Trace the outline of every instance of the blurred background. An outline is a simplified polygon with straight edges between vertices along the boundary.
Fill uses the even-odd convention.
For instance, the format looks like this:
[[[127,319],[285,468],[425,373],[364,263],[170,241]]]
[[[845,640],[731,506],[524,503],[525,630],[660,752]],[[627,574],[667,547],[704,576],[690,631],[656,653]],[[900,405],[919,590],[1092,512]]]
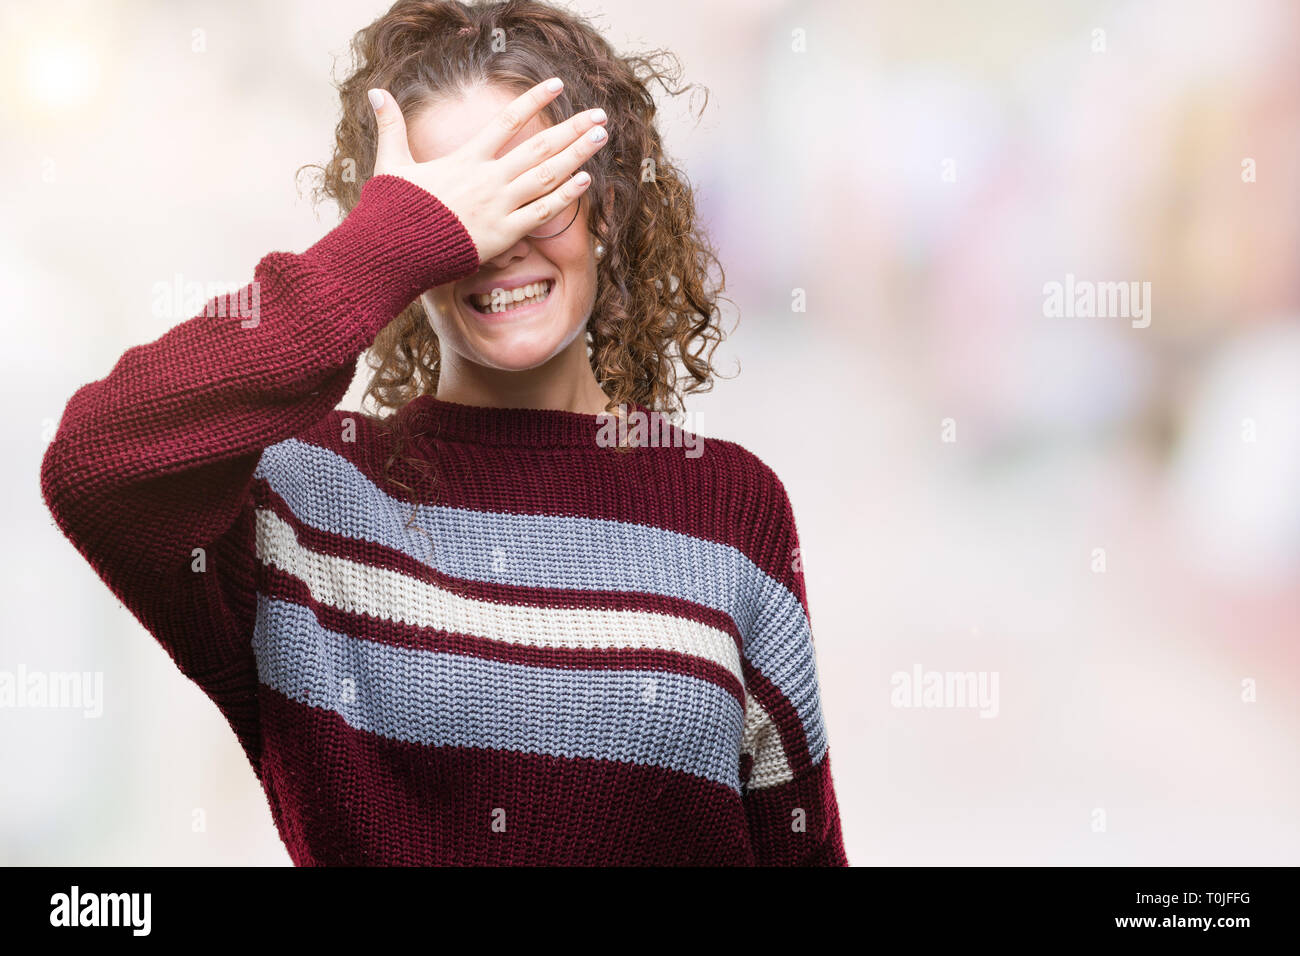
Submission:
[[[729,341],[717,354],[730,378],[688,404],[695,430],[745,444],[783,477],[798,520],[834,775],[852,864],[1300,864],[1300,654],[1300,4],[1287,0],[780,2],[776,0],[607,0],[575,4],[625,53],[668,47],[710,98],[660,98],[668,153],[687,170],[727,273]],[[0,11],[1,281],[5,304],[3,447],[0,670],[103,672],[103,716],[67,709],[0,708],[0,864],[288,864],[262,793],[226,722],[113,597],[54,526],[37,488],[41,455],[73,390],[108,373],[121,353],[190,316],[157,309],[155,285],[174,280],[244,284],[266,252],[305,249],[338,221],[334,207],[315,208],[294,181],[297,167],[329,158],[338,105],[330,76],[351,35],[388,8],[386,2],[14,2]],[[1044,286],[1076,280],[1151,283],[1147,326],[1123,316],[1050,316]],[[893,676],[917,671],[998,675],[996,717],[969,707],[902,708]],[[359,406],[360,376],[344,406]]]

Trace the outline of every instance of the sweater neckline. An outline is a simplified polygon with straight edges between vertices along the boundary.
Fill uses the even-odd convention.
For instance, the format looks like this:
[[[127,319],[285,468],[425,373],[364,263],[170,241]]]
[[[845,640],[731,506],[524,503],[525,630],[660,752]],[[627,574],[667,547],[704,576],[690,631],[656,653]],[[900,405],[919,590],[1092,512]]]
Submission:
[[[399,410],[412,436],[425,441],[458,441],[470,444],[525,447],[597,447],[602,428],[608,429],[607,415],[552,409],[476,406],[441,400],[429,393],[410,400]],[[648,413],[648,409],[631,402],[629,409]]]

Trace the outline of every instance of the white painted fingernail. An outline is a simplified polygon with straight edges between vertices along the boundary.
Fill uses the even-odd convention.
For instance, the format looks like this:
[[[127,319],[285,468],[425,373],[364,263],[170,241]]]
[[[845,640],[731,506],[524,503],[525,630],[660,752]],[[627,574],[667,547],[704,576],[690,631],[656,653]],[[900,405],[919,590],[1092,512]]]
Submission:
[[[553,78],[546,83],[546,89],[551,92],[557,92],[561,90],[563,86],[563,82],[558,78]]]
[[[589,139],[594,142],[601,142],[607,135],[603,127],[596,127],[589,132]]]

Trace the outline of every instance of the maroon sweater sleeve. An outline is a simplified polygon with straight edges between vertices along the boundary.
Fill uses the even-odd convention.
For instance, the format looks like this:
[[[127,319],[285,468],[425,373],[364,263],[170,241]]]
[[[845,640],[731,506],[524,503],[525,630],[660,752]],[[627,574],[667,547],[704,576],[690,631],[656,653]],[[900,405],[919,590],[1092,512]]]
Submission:
[[[475,272],[480,260],[471,237],[455,214],[430,193],[400,178],[382,175],[365,183],[358,203],[341,223],[302,254],[271,252],[255,266],[253,281],[238,294],[241,310],[209,307],[152,342],[128,349],[106,377],[75,391],[42,461],[41,492],[58,525],[106,584],[158,640],[180,668],[215,700],[251,755],[257,742],[255,665],[250,644],[255,609],[252,480],[262,449],[306,430],[329,413],[344,395],[355,373],[357,359],[381,330],[424,290]]]
[[[755,551],[759,565],[772,574],[747,638],[744,662],[748,700],[743,758],[746,783],[744,802],[756,863],[763,866],[848,866],[835,787],[831,773],[829,739],[822,709],[820,685],[796,524],[789,496],[779,478],[763,465],[763,493],[757,496],[759,541]]]

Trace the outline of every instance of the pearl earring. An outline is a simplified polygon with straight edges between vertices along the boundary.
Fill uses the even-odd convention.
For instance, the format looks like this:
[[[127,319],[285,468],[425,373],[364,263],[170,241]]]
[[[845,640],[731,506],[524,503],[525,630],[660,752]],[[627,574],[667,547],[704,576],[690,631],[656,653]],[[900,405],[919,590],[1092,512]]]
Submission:
[[[598,261],[604,256],[605,252],[605,246],[599,242],[595,247],[595,257]]]

